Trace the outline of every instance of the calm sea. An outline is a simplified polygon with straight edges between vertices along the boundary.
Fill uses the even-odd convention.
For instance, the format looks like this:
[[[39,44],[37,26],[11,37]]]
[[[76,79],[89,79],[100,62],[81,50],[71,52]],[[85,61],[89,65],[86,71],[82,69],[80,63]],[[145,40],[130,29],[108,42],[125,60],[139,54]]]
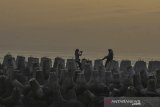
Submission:
[[[44,57],[48,57],[52,59],[53,61],[55,57],[61,57],[65,59],[70,59],[74,58],[74,51],[56,51],[52,52],[46,51],[48,52],[44,51],[0,51],[0,62],[2,62],[5,55],[9,53],[10,54],[15,57],[18,55],[21,55],[26,57],[26,61],[27,59],[27,57],[35,57],[39,58]],[[153,60],[159,60],[160,62],[160,57],[158,56],[147,56],[140,54],[142,55],[138,54],[134,55],[128,55],[130,54],[126,55],[123,54],[119,55],[115,54],[115,55],[114,59],[120,62],[122,60],[131,60],[133,65],[136,61],[141,60],[145,61],[147,62]],[[99,52],[84,52],[82,56],[81,55],[81,59],[84,58],[92,60],[103,58],[105,55],[105,53]]]

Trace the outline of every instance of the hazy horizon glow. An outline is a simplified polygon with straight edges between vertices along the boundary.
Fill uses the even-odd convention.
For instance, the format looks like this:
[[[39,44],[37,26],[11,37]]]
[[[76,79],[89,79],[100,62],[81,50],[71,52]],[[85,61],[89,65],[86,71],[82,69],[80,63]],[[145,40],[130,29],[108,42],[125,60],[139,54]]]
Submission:
[[[147,54],[151,54],[156,55],[160,54],[160,20],[160,0],[1,0],[0,3],[0,50],[16,50],[43,51],[66,50],[70,51],[78,48],[89,51],[98,51],[105,52],[107,48],[113,48],[117,53],[121,54],[125,53],[130,54],[138,53]]]

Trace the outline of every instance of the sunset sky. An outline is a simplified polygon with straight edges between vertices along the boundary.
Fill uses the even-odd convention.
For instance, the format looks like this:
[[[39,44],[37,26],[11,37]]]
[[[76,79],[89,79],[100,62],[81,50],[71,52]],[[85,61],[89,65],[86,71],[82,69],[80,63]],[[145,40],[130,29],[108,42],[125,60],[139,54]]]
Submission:
[[[160,55],[160,0],[0,0],[0,50],[40,51],[51,51],[64,50],[70,51],[79,48],[83,50],[98,52],[106,52],[106,48],[113,48],[117,54],[121,54],[125,53],[132,54],[140,53],[145,54]]]

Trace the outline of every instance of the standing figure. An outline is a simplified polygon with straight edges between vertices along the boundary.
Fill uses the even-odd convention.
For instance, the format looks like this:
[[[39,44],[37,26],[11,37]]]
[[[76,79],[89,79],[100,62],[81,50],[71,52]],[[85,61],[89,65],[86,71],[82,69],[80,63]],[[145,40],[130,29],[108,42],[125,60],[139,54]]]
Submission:
[[[82,56],[83,51],[81,51],[78,49],[76,49],[75,52],[75,60],[81,70],[82,70],[82,68],[80,60],[80,56]]]
[[[107,67],[107,64],[113,60],[113,55],[114,57],[113,50],[112,49],[108,49],[108,53],[109,52],[107,56],[106,56],[101,60],[107,59],[106,64],[105,62],[105,67]]]

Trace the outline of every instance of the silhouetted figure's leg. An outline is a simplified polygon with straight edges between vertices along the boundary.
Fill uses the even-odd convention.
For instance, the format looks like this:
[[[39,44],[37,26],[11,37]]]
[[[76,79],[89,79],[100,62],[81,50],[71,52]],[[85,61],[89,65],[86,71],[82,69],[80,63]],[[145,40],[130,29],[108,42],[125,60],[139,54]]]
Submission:
[[[107,67],[107,66],[110,61],[108,59],[105,64],[105,67]]]
[[[81,62],[79,61],[75,61],[77,62],[80,69],[81,71],[82,69]]]

